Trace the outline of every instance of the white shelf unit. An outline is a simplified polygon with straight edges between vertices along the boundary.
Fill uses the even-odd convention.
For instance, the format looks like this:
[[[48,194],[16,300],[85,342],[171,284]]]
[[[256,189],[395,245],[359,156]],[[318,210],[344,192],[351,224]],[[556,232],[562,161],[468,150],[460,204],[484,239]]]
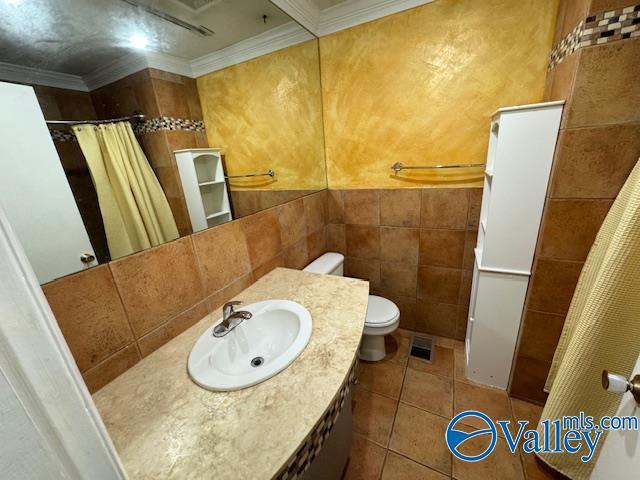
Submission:
[[[228,191],[224,176],[220,151],[216,149],[187,149],[174,152],[192,228],[194,232],[227,222],[232,219]]]
[[[508,384],[537,240],[564,101],[500,109],[492,116],[481,209],[472,285],[466,341],[466,376],[475,382],[505,389]]]

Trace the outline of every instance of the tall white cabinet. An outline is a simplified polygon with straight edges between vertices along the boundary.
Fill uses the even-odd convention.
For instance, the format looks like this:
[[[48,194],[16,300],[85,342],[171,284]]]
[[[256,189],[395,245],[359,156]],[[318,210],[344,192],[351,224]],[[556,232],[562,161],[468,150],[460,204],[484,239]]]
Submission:
[[[469,379],[484,384],[505,389],[508,384],[537,240],[564,102],[551,102],[540,104],[501,108],[492,116],[477,244],[475,251],[475,261],[466,340],[466,374]]]
[[[232,219],[228,192],[222,165],[220,149],[201,148],[197,149],[178,150],[174,152],[191,223],[194,232],[227,222]]]

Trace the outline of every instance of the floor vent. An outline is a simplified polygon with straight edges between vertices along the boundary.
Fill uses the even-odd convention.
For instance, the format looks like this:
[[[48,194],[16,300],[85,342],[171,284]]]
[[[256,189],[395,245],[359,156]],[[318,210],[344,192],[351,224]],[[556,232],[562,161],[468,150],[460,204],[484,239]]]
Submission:
[[[417,359],[427,362],[431,363],[433,361],[434,353],[434,339],[428,336],[412,335],[411,341],[410,356]]]

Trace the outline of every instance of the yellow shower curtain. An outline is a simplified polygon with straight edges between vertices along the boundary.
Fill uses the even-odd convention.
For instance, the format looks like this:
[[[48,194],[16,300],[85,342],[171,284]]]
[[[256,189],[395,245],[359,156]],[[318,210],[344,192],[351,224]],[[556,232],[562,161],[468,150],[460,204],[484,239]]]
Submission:
[[[111,258],[115,259],[178,238],[178,231],[166,197],[140,146],[135,137],[131,126],[127,121],[112,124],[74,126],[73,130],[88,164],[97,193],[100,209],[102,214]]]
[[[545,419],[559,419],[566,415],[578,415],[581,410],[598,421],[605,415],[614,415],[621,400],[621,395],[605,391],[601,385],[601,371],[605,369],[629,376],[638,357],[640,332],[640,162],[638,162],[620,192],[601,227],[582,270],[553,361],[545,389],[550,393],[542,415]],[[606,431],[599,440],[597,454],[587,463],[583,463],[578,454],[542,453],[538,455],[544,462],[572,479],[588,479],[605,438]]]

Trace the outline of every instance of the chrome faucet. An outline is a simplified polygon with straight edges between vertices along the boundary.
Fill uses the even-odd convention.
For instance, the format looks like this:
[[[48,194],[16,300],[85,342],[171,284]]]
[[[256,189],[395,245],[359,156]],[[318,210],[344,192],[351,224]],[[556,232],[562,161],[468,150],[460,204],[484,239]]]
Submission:
[[[244,321],[252,318],[252,313],[247,311],[235,311],[233,307],[243,303],[240,301],[231,301],[224,304],[223,309],[223,319],[221,323],[215,326],[212,333],[214,337],[224,337]]]

